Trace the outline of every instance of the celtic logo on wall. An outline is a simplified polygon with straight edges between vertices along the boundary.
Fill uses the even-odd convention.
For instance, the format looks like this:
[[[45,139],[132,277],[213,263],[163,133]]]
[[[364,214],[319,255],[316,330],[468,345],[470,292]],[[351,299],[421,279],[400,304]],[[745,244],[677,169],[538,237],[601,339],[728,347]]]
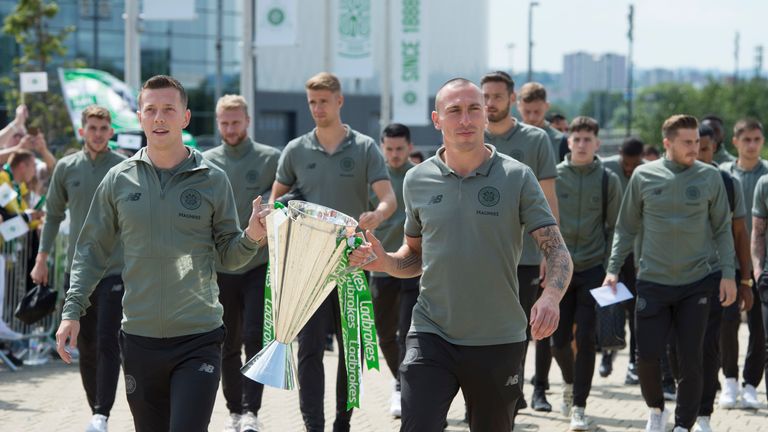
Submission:
[[[407,91],[407,92],[403,94],[403,100],[406,104],[411,105],[413,105],[417,100],[417,96],[415,92],[413,91]]]
[[[371,55],[371,43],[370,39],[371,23],[371,13],[370,0],[339,0],[339,12],[338,21],[339,43],[338,49],[340,56],[356,58],[367,57]]]
[[[269,23],[275,26],[278,26],[284,22],[285,18],[285,14],[282,9],[278,7],[274,7],[268,11],[267,18]]]

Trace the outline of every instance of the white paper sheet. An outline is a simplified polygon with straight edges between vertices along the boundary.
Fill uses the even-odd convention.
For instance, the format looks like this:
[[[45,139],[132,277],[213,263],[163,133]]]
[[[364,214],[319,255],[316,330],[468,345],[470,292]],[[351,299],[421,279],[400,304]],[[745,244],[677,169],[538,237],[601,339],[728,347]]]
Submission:
[[[21,216],[16,216],[0,224],[0,233],[6,241],[14,239],[21,236],[25,234],[29,231],[28,225]]]
[[[2,183],[0,186],[0,206],[5,207],[8,203],[17,198],[17,192],[7,183]]]
[[[615,295],[609,286],[605,286],[589,290],[590,292],[600,307],[603,307],[631,299],[633,295],[623,283],[619,282],[617,285],[617,291]]]

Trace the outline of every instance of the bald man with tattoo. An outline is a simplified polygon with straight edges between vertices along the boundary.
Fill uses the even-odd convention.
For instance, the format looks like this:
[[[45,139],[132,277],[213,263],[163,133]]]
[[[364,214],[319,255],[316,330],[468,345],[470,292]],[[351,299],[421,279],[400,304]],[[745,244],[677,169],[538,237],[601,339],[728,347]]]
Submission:
[[[487,123],[482,91],[467,79],[458,78],[446,82],[438,92],[432,117],[435,128],[441,131],[444,145],[435,156],[410,170],[404,180],[405,242],[398,251],[387,253],[376,238],[368,232],[370,244],[359,249],[352,255],[352,264],[359,264],[373,252],[378,258],[364,268],[404,279],[421,274],[420,292],[406,340],[406,355],[400,368],[402,403],[402,431],[442,432],[448,408],[460,388],[467,404],[470,429],[481,431],[510,431],[514,426],[515,405],[520,397],[521,362],[529,321],[534,339],[546,338],[556,330],[559,319],[559,303],[571,279],[573,263],[540,186],[531,169],[485,143],[483,133]],[[547,263],[548,272],[543,293],[527,317],[521,305],[516,269],[527,232],[533,236]]]

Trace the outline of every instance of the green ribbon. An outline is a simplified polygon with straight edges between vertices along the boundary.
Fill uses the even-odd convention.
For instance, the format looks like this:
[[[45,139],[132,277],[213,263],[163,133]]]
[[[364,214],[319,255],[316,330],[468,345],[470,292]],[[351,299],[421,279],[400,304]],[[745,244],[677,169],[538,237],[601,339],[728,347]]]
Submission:
[[[347,410],[360,406],[360,391],[362,376],[361,347],[367,370],[379,369],[377,337],[376,333],[371,295],[364,272],[359,270],[341,276],[337,284],[341,314],[342,337],[347,376]],[[337,269],[342,270],[348,266],[348,256],[354,248],[348,246]]]
[[[264,313],[263,336],[263,347],[266,347],[269,343],[275,339],[274,328],[274,315],[272,294],[271,285],[272,285],[271,280],[270,263],[267,262],[266,274],[264,288]],[[279,202],[274,202],[274,209],[281,209],[285,206]]]
[[[275,339],[274,328],[274,320],[271,287],[271,280],[270,265],[268,261],[267,265],[265,282],[264,287],[264,313],[263,336],[263,347],[266,347],[269,343]]]

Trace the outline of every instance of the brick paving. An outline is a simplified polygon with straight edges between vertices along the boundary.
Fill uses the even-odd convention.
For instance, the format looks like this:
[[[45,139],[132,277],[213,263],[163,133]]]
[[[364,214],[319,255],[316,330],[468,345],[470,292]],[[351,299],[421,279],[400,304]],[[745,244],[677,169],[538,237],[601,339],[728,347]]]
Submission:
[[[82,388],[77,366],[66,365],[59,361],[52,361],[45,365],[35,367],[27,366],[14,373],[0,366],[0,432],[31,431],[83,431],[90,415]],[[615,371],[609,378],[600,378],[596,371],[587,412],[593,431],[643,430],[647,411],[637,386],[625,386],[623,382],[628,360],[624,349],[615,362]],[[353,414],[352,431],[397,431],[400,423],[388,414],[389,401],[392,385],[392,376],[385,370],[365,374],[362,408]],[[260,418],[266,431],[303,431],[302,422],[298,407],[298,393],[294,391],[283,391],[266,387]],[[550,374],[551,388],[548,398],[556,410],[551,413],[540,413],[527,409],[521,412],[516,431],[568,431],[568,420],[557,412],[561,401],[559,369],[554,365]],[[768,408],[757,410],[721,410],[716,408],[712,420],[714,431],[768,431]],[[123,381],[121,377],[116,403],[109,424],[111,432],[133,431],[132,421],[124,394]],[[335,382],[336,353],[327,353],[325,362],[326,378],[326,417],[329,431],[334,411],[332,389]],[[448,415],[449,431],[453,432],[470,430],[462,421],[464,415],[463,401],[458,394]],[[227,414],[223,394],[219,393],[210,427],[210,431],[220,431]],[[746,347],[746,326],[742,326],[740,333],[742,352]],[[532,354],[526,366],[526,376],[530,377],[533,372]],[[760,399],[765,403],[765,388],[762,383],[759,390]],[[529,399],[533,387],[526,384],[525,395]]]

